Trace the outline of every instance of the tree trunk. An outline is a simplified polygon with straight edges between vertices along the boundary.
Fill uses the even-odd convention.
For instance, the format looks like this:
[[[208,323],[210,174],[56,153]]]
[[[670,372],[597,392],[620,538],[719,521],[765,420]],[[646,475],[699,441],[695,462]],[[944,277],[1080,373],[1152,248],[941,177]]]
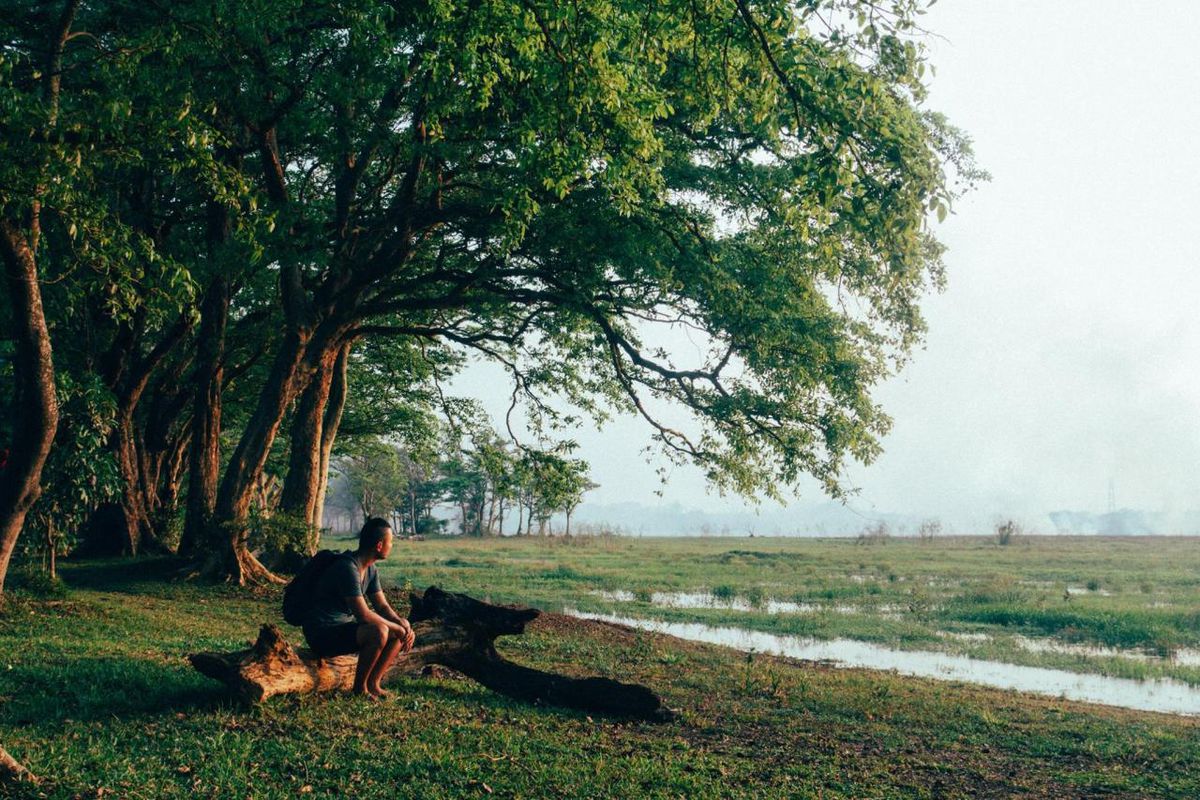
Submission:
[[[293,329],[286,333],[278,351],[272,369],[260,394],[257,406],[236,446],[219,487],[215,508],[215,521],[224,528],[205,570],[212,577],[224,578],[238,585],[283,581],[263,566],[248,549],[249,529],[248,519],[250,506],[259,483],[274,439],[287,408],[294,399],[295,388],[307,338],[303,332]]]
[[[110,378],[117,400],[116,422],[111,437],[111,443],[123,483],[121,501],[126,523],[122,550],[136,556],[144,544],[161,549],[152,520],[158,497],[158,464],[147,446],[144,428],[140,427],[136,414],[154,373],[183,340],[190,329],[190,318],[182,313],[178,320],[162,333],[161,337],[144,357],[138,357],[139,342],[144,331],[140,323],[131,335],[125,337],[114,358],[116,365]]]
[[[249,550],[249,511],[255,490],[260,482],[273,442],[287,410],[305,386],[308,375],[302,374],[317,319],[303,284],[299,263],[291,262],[282,265],[279,271],[279,296],[285,320],[284,334],[254,410],[232,454],[218,488],[213,524],[222,526],[204,571],[212,577],[222,578],[241,585],[283,581],[259,562]],[[265,187],[272,205],[283,206],[289,202],[285,169],[274,128],[259,132]]]
[[[473,524],[475,535],[482,536],[490,532],[491,519],[488,517],[485,523],[486,493],[486,487],[475,505]]]
[[[161,513],[174,515],[178,511],[179,499],[191,436],[190,426],[179,431],[164,455],[158,488],[158,507]]]
[[[412,651],[398,659],[386,679],[438,665],[456,670],[499,693],[528,702],[570,707],[592,713],[644,719],[670,719],[671,713],[656,694],[645,687],[604,678],[574,678],[536,670],[510,662],[498,654],[493,643],[498,636],[524,633],[525,625],[540,615],[540,611],[491,605],[460,594],[446,593],[432,586],[421,596],[413,594],[410,618],[417,639]],[[274,625],[264,625],[253,648],[232,653],[200,653],[190,656],[191,664],[202,673],[225,683],[246,701],[258,702],[277,694],[347,690],[352,687],[357,655],[318,659],[310,651],[293,649]]]
[[[122,552],[136,557],[143,540],[153,540],[153,533],[146,501],[142,490],[145,484],[140,467],[140,460],[135,439],[133,407],[138,397],[124,399],[119,410],[118,420],[113,432],[115,453],[118,469],[122,482],[121,504],[126,526],[122,534]]]
[[[10,782],[27,781],[33,783],[37,783],[37,778],[33,775],[20,763],[13,758],[4,748],[0,745],[0,786]]]
[[[303,547],[306,555],[313,555],[316,547],[320,522],[315,515],[322,482],[321,469],[325,442],[324,426],[334,381],[335,370],[340,360],[340,351],[323,362],[302,394],[292,421],[289,465],[280,500],[280,509],[298,521],[303,521],[309,532]]]
[[[218,490],[215,518],[226,529],[222,535],[222,547],[210,561],[208,572],[215,577],[223,577],[239,585],[283,581],[262,565],[248,550],[249,511],[256,485],[262,475],[274,440],[287,410],[326,360],[344,346],[349,325],[325,322],[314,331],[300,321],[290,321],[255,409],[232,455]],[[298,274],[280,276],[287,309],[287,299],[303,291],[295,286],[287,289],[287,284],[299,282]],[[295,320],[301,313],[292,309],[287,315],[290,320]]]
[[[3,257],[12,313],[12,339],[15,345],[13,364],[15,396],[13,426],[13,440],[3,481],[0,485],[0,593],[2,595],[9,562],[27,514],[40,493],[41,473],[57,430],[58,409],[51,344],[42,303],[35,256],[25,235],[7,219],[0,219],[0,250]]]
[[[191,555],[203,550],[216,537],[210,528],[215,508],[220,466],[220,439],[222,408],[223,365],[226,329],[230,303],[229,285],[224,276],[217,276],[209,287],[203,302],[199,335],[197,365],[194,380],[195,391],[193,408],[187,503],[183,536],[179,548],[180,552]]]
[[[190,372],[192,354],[176,359],[169,369],[161,371],[155,387],[146,391],[153,401],[147,403],[138,441],[141,460],[142,489],[153,533],[153,542],[167,551],[177,552],[181,533],[177,520],[181,490],[191,432],[190,412],[193,398],[191,390],[184,388],[184,375]]]
[[[348,387],[347,380],[348,361],[351,345],[347,344],[341,350],[335,363],[329,397],[322,426],[321,458],[319,468],[319,488],[313,514],[313,523],[319,532],[323,524],[324,508],[327,491],[331,456],[346,403]],[[314,552],[319,543],[319,539],[314,544]]]
[[[45,542],[47,548],[48,568],[48,573],[51,581],[55,581],[57,577],[56,568],[56,553],[58,544],[56,535],[55,522],[52,516],[46,519]]]
[[[9,458],[0,488],[0,592],[2,596],[9,563],[27,514],[41,492],[41,474],[54,440],[58,422],[58,407],[51,344],[41,297],[36,258],[41,227],[40,211],[42,189],[37,189],[29,200],[26,225],[19,225],[10,217],[0,217],[0,255],[5,265],[5,281],[10,295],[11,336],[14,346],[13,369],[13,439]],[[50,135],[57,126],[63,69],[63,55],[81,0],[65,0],[55,26],[50,30],[41,77],[43,101],[48,112],[44,131]]]

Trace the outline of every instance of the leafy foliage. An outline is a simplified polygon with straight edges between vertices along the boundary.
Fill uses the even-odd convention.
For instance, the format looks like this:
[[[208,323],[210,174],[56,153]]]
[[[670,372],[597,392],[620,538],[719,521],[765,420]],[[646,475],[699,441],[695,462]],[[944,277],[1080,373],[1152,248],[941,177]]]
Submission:
[[[354,322],[362,336],[401,335],[474,349],[509,366],[517,394],[536,416],[553,420],[561,414],[542,397],[557,394],[600,416],[606,403],[646,416],[667,453],[698,461],[715,483],[749,493],[790,485],[807,471],[836,495],[845,458],[872,459],[889,421],[870,399],[868,389],[898,364],[922,334],[919,295],[942,282],[941,250],[925,226],[928,211],[943,213],[953,194],[941,165],[954,164],[967,183],[977,178],[964,141],[938,117],[920,110],[920,49],[910,40],[916,7],[904,4],[823,30],[813,15],[830,9],[771,2],[724,5],[669,3],[649,11],[619,2],[590,3],[586,8],[496,2],[464,12],[453,4],[420,5],[399,11],[373,2],[276,6],[267,42],[232,11],[223,20],[229,62],[223,81],[254,85],[268,107],[213,96],[254,129],[273,124],[278,166],[245,159],[245,178],[276,199],[276,239],[267,247],[283,261],[299,258],[307,311],[332,326]],[[687,364],[655,342],[693,328],[703,343],[700,364]],[[656,403],[676,402],[696,415],[689,428],[667,426]],[[834,16],[858,5],[837,3]]]
[[[94,373],[116,399],[120,422],[107,444],[115,453],[150,452],[157,467],[139,478],[123,459],[123,504],[171,508],[181,490],[191,411],[189,378],[203,375],[199,298],[226,286],[227,341],[209,364],[222,367],[224,475],[217,505],[236,549],[251,512],[269,520],[270,504],[247,498],[283,471],[291,444],[276,435],[329,355],[353,347],[341,464],[378,467],[384,484],[367,505],[395,508],[401,488],[430,480],[426,460],[443,416],[460,441],[444,447],[437,493],[460,505],[464,530],[485,531],[514,504],[526,523],[574,506],[587,488],[586,469],[569,451],[570,430],[584,415],[639,414],[666,457],[696,463],[718,488],[781,497],[810,474],[833,496],[842,495],[847,462],[873,460],[890,420],[870,395],[877,382],[901,367],[924,332],[919,300],[943,284],[942,248],[930,230],[959,192],[981,179],[966,139],[926,106],[917,0],[880,5],[859,0],[771,0],[555,3],[349,0],[234,0],[149,6],[118,0],[67,4],[78,13],[53,76],[42,62],[58,5],[41,2],[0,16],[0,206],[14,218],[40,211],[39,255],[58,368],[77,382]],[[505,451],[471,405],[441,391],[472,354],[501,365],[509,377],[510,420],[525,420],[542,450]],[[402,443],[407,462],[384,440]]]
[[[68,554],[77,543],[79,530],[92,512],[101,504],[115,498],[120,493],[120,477],[112,454],[106,445],[114,422],[114,405],[111,395],[94,376],[83,376],[83,380],[77,381],[67,373],[59,372],[57,389],[60,405],[61,420],[54,448],[43,470],[45,487],[28,518],[24,547],[29,553],[41,556],[52,565],[54,557]]]
[[[458,516],[457,532],[474,535],[514,532],[512,511],[505,524],[504,508],[519,509],[515,533],[532,532],[535,519],[542,534],[552,515],[572,512],[592,484],[587,477],[587,463],[552,452],[512,448],[494,437],[466,446],[451,436],[442,449],[412,451],[378,438],[359,443],[335,463],[342,480],[340,503],[353,503],[363,517],[380,516],[394,520],[400,532],[412,535],[438,530],[447,523],[445,515],[449,509]]]

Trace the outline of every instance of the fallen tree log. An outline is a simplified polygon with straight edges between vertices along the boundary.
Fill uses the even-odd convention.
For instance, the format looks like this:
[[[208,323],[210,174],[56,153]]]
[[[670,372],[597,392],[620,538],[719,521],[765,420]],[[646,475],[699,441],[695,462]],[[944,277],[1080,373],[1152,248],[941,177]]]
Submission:
[[[546,672],[510,662],[496,651],[494,643],[497,636],[523,634],[526,625],[541,614],[536,609],[495,606],[461,594],[449,593],[432,586],[422,595],[412,594],[409,620],[416,636],[413,651],[397,658],[384,683],[401,674],[412,674],[439,665],[454,670],[499,693],[528,702],[566,707],[599,714],[646,719],[665,719],[671,716],[659,697],[648,688],[600,677],[578,678]],[[197,670],[228,685],[239,697],[257,703],[277,694],[348,690],[352,687],[357,655],[319,658],[306,649],[292,648],[275,625],[266,624],[252,648],[230,653],[195,653],[188,658]]]
[[[37,783],[36,777],[10,755],[4,748],[0,745],[0,785],[11,782],[25,781]]]

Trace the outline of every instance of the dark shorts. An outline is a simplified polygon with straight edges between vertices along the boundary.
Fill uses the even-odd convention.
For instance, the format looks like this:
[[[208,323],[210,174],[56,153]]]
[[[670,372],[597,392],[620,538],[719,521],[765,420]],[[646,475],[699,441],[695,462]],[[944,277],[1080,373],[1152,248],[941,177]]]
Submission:
[[[330,657],[358,652],[361,648],[357,641],[357,630],[360,623],[354,622],[339,625],[316,627],[304,627],[305,638],[311,650],[318,655],[324,657]]]

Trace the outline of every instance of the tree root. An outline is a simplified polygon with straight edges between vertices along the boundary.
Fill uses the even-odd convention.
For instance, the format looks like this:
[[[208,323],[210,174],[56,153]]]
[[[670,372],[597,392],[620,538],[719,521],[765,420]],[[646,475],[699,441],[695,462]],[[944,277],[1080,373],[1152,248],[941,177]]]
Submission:
[[[38,779],[26,768],[12,757],[4,748],[0,745],[0,784],[23,781],[37,784]]]

